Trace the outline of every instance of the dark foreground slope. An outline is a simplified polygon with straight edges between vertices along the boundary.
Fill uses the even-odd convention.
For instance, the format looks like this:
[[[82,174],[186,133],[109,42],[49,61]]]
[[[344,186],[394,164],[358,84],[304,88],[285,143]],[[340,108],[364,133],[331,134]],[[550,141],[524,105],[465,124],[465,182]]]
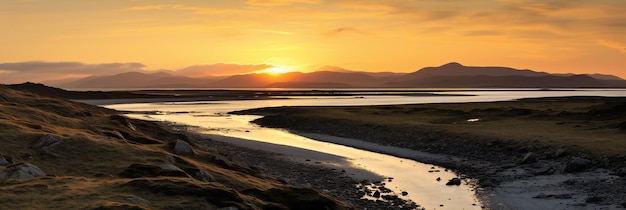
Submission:
[[[218,154],[200,149],[186,136],[168,130],[155,123],[125,118],[108,109],[58,99],[48,98],[13,90],[0,85],[0,198],[1,208],[12,209],[214,209],[233,207],[240,209],[351,209],[347,205],[314,190],[286,185],[253,169],[229,161]]]

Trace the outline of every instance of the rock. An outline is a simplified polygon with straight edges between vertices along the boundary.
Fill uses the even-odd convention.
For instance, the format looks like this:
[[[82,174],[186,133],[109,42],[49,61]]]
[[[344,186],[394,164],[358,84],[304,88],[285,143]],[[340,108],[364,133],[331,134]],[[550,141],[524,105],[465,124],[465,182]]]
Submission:
[[[623,168],[616,170],[616,175],[620,177],[626,177],[626,167],[623,167]]]
[[[437,179],[436,177],[436,181],[439,181],[437,182],[441,181],[441,179],[439,176]]]
[[[521,164],[529,164],[537,162],[539,158],[538,155],[532,152],[529,152],[525,154],[525,155],[522,159]]]
[[[50,151],[53,147],[61,143],[62,143],[62,141],[58,139],[51,134],[47,134],[43,136],[31,147],[40,153],[44,155],[48,155],[52,156],[57,157],[58,155]]]
[[[404,191],[401,192],[402,196],[407,196],[408,194],[408,192]]]
[[[194,178],[197,180],[205,182],[215,182],[216,180],[212,175],[207,172],[203,170],[199,170],[194,174]]]
[[[587,170],[592,165],[592,161],[583,158],[575,157],[567,164],[564,170],[565,173],[569,173],[580,172]]]
[[[182,169],[177,166],[173,164],[163,164],[159,166],[161,169],[172,170],[183,172],[185,172]]]
[[[176,158],[172,156],[167,155],[165,158],[166,160],[172,163],[176,163]]]
[[[2,155],[0,155],[0,166],[5,166],[10,164],[9,160],[8,160]]]
[[[449,180],[446,184],[446,185],[450,186],[451,185],[460,185],[461,183],[461,179],[457,178],[453,178]]]
[[[173,152],[180,155],[193,155],[196,153],[193,151],[193,147],[188,142],[181,140],[177,140],[173,149]]]
[[[534,175],[551,175],[555,173],[556,173],[556,171],[553,167],[549,166],[550,167],[542,168],[534,172]]]
[[[380,191],[376,191],[375,193],[374,191],[373,197],[378,198],[380,198],[381,194],[381,192]]]
[[[4,170],[0,171],[0,180],[11,179],[23,180],[28,179],[44,176],[46,175],[43,171],[36,166],[32,164],[28,163],[20,163],[18,164],[7,166]]]
[[[603,201],[604,199],[601,197],[595,196],[591,196],[593,197],[589,197],[584,201],[587,203],[593,203],[597,204]]]
[[[566,149],[562,148],[560,148],[556,150],[552,156],[554,158],[559,158],[565,155],[566,153]]]

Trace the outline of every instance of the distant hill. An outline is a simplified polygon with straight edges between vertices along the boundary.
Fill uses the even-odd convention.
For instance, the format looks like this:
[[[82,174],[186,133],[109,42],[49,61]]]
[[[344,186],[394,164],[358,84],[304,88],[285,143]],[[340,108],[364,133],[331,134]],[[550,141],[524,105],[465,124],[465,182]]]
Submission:
[[[350,70],[335,66],[324,66],[310,73],[294,72],[278,75],[263,73],[242,74],[225,77],[207,77],[197,78],[170,74],[165,72],[150,73],[130,72],[108,76],[95,76],[64,83],[56,86],[64,88],[269,88],[378,88],[383,87],[394,88],[398,87],[411,88],[511,88],[519,87],[530,88],[573,88],[580,87],[595,88],[626,87],[626,80],[612,75],[594,74],[577,75],[573,74],[553,74],[524,69],[517,69],[506,67],[494,67],[466,66],[453,62],[437,67],[426,67],[412,73],[374,72],[364,72]]]
[[[406,75],[398,77],[384,85],[386,87],[402,87],[425,88],[590,88],[613,87],[626,87],[626,81],[611,75],[597,75],[551,74],[543,72],[538,72],[530,70],[521,70],[505,67],[472,67],[464,66],[458,63],[449,63],[438,67],[427,67]],[[613,80],[607,80],[603,78],[609,78]]]
[[[127,72],[109,76],[93,76],[58,85],[59,87],[68,88],[174,88],[187,87],[191,88],[196,87],[202,87],[215,79],[209,77],[201,78],[194,78],[182,76],[178,76],[163,72],[152,73],[132,72]]]
[[[4,85],[8,88],[15,90],[24,92],[28,92],[43,96],[60,98],[67,99],[107,99],[130,98],[145,98],[156,97],[151,95],[126,92],[109,91],[105,92],[101,91],[70,91],[58,88],[48,86],[41,84],[28,82],[26,83],[10,85]]]

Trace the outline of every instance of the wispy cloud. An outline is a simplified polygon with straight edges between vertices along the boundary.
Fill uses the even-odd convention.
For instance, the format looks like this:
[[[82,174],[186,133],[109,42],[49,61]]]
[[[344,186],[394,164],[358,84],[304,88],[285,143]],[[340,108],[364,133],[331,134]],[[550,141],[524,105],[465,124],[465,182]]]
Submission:
[[[317,4],[322,2],[322,0],[247,0],[247,4],[255,6],[278,6],[294,4],[298,3],[313,4]]]
[[[351,27],[339,27],[341,28],[336,28],[332,30],[326,32],[325,35],[328,36],[333,37],[348,33],[363,34],[367,34],[367,33],[358,29]]]
[[[101,75],[108,75],[126,72],[137,71],[144,71],[145,65],[138,63],[114,63],[92,64],[87,64],[79,62],[55,62],[31,61],[29,62],[0,63],[0,70],[3,75],[0,79],[0,83],[19,83],[28,81],[37,82],[48,80],[55,80],[74,77],[81,77]]]

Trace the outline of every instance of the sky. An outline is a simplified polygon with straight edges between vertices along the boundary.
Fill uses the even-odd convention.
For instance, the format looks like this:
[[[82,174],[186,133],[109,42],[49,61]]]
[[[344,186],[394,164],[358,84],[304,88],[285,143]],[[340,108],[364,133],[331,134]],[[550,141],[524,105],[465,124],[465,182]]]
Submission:
[[[0,0],[0,83],[57,79],[94,75],[112,74],[132,70],[187,70],[199,75],[219,75],[245,73],[278,66],[284,70],[310,71],[325,65],[339,66],[349,70],[380,72],[413,72],[425,66],[439,66],[453,61],[469,66],[503,66],[555,73],[592,73],[613,74],[626,79],[626,1],[620,0],[421,0],[117,0]]]

